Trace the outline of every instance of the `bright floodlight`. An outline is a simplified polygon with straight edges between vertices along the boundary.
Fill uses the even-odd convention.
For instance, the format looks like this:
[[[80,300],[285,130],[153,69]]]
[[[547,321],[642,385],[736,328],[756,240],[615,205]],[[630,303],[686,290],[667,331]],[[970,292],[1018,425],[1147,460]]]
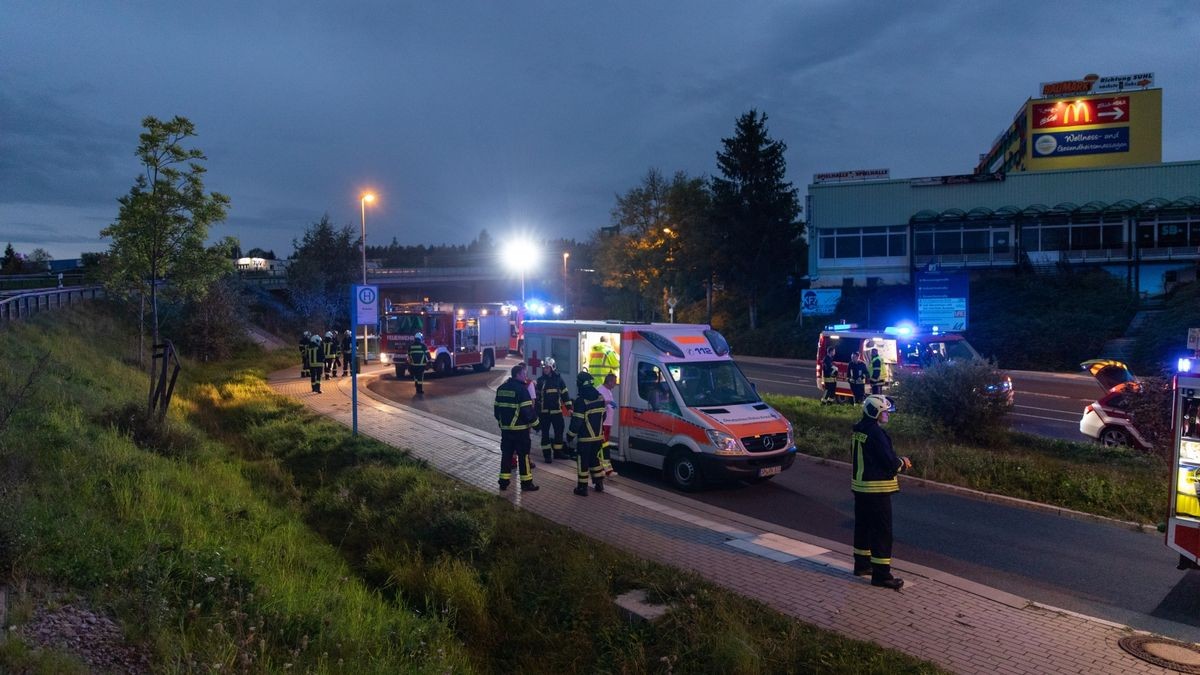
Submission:
[[[530,240],[516,239],[507,243],[503,248],[504,264],[512,270],[521,271],[536,267],[540,254],[539,250]]]

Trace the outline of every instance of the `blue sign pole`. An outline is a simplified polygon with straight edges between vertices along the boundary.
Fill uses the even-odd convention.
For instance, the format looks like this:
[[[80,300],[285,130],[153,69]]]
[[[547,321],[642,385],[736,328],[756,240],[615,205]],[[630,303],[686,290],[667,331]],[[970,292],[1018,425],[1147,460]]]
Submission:
[[[356,437],[358,433],[357,376],[358,376],[357,341],[356,336],[352,330],[351,372],[352,376],[352,435]],[[351,291],[351,307],[356,309],[358,290],[358,286],[352,286]],[[358,315],[356,310],[353,314]]]

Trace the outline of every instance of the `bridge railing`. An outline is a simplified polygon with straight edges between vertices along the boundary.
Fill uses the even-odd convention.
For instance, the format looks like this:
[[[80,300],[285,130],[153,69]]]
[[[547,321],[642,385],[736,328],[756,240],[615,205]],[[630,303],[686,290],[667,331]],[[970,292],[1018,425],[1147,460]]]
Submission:
[[[64,288],[25,293],[0,299],[0,321],[8,321],[30,316],[40,311],[46,311],[99,298],[104,296],[104,287],[96,285]]]

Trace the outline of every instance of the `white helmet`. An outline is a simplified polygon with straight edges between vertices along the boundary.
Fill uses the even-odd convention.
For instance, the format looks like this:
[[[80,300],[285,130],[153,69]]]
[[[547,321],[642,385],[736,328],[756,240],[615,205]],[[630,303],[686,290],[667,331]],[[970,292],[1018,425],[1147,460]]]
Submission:
[[[304,331],[303,336],[305,339],[309,339],[312,335],[313,334],[309,331]]]
[[[344,335],[347,336],[351,336],[352,334],[351,330],[350,329],[346,329],[344,332]]]
[[[325,335],[326,340],[327,339],[331,339],[335,336],[334,335],[332,331],[327,331]]]
[[[424,337],[422,332],[418,332],[414,334],[414,339],[419,342],[422,341]]]
[[[866,397],[863,403],[863,411],[866,416],[876,420],[881,412],[894,412],[895,406],[892,400],[882,395],[877,394],[873,394]]]
[[[321,344],[322,340],[320,335],[315,334],[311,336],[311,340],[310,340],[312,344]]]
[[[547,357],[542,363],[544,368],[555,369],[556,365],[555,359],[551,357]]]

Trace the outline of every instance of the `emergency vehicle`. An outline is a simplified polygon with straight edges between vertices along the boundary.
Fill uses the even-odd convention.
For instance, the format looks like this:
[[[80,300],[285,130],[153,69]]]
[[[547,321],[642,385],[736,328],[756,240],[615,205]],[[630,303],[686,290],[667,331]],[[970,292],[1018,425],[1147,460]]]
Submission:
[[[1178,361],[1177,373],[1173,379],[1172,396],[1172,441],[1173,445],[1172,486],[1166,537],[1166,544],[1180,554],[1178,569],[1195,569],[1200,558],[1200,498],[1197,493],[1197,487],[1200,483],[1200,359],[1183,358]]]
[[[939,332],[936,327],[929,331],[920,331],[910,325],[893,326],[878,330],[859,329],[856,324],[829,325],[820,333],[816,359],[816,381],[818,388],[823,388],[823,361],[829,347],[836,349],[833,358],[838,371],[837,392],[838,397],[853,398],[847,378],[851,355],[858,351],[869,371],[872,356],[871,351],[876,348],[883,362],[881,375],[885,389],[895,384],[897,371],[916,372],[935,363],[958,360],[982,360],[981,356],[960,334]],[[1011,408],[1014,402],[1014,393],[1011,378],[1006,376],[989,386],[983,394],[988,397],[999,399]]]
[[[526,348],[555,359],[573,398],[578,395],[574,374],[587,369],[593,349],[612,350],[616,357],[617,388],[613,392],[617,410],[611,435],[613,460],[642,464],[663,471],[665,478],[681,490],[697,490],[708,481],[730,478],[764,481],[791,467],[796,455],[792,425],[778,412],[765,403],[734,362],[728,344],[719,332],[700,324],[636,323],[612,321],[532,320],[525,323]]]
[[[381,362],[394,364],[397,379],[404,376],[408,362],[408,351],[416,333],[422,333],[429,355],[428,368],[437,374],[447,375],[457,368],[470,367],[477,371],[486,371],[494,367],[498,355],[507,354],[511,331],[509,318],[502,304],[480,304],[470,305],[443,303],[414,303],[395,305],[381,317]]]

